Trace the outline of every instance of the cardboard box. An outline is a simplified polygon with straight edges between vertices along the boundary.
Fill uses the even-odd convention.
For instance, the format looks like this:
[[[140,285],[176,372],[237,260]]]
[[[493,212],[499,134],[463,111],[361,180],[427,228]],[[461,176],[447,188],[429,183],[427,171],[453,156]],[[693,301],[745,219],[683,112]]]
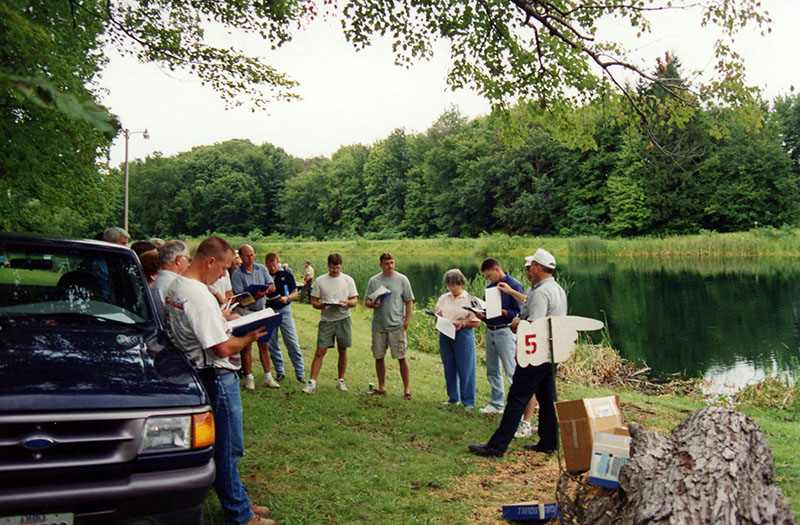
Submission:
[[[616,428],[609,431],[595,433],[593,439],[592,457],[588,483],[607,488],[617,488],[619,484],[619,473],[621,468],[628,460],[630,456],[630,445],[631,439],[627,428]]]
[[[556,402],[555,404],[567,472],[581,472],[589,470],[591,465],[593,438],[595,432],[602,432],[623,426],[618,396]]]
[[[508,521],[538,521],[549,520],[559,516],[557,503],[524,502],[502,506],[503,518]]]

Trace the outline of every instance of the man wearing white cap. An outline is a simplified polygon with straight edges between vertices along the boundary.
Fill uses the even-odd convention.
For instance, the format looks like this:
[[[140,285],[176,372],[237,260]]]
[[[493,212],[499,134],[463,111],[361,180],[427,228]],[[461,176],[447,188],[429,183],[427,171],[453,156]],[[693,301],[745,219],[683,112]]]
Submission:
[[[469,449],[476,455],[501,457],[513,438],[521,417],[526,407],[535,395],[539,403],[539,442],[535,445],[525,445],[526,449],[550,454],[557,449],[557,425],[554,405],[555,397],[555,367],[550,362],[538,366],[516,367],[512,384],[509,390],[506,408],[499,427],[486,444],[470,445]],[[503,283],[498,284],[498,288],[514,297],[523,304],[519,316],[512,321],[512,326],[515,331],[520,319],[532,321],[549,316],[567,316],[567,303],[565,290],[555,281],[552,274],[556,266],[555,258],[546,250],[538,249],[533,256],[526,257],[526,274],[532,285],[526,294],[515,291]]]

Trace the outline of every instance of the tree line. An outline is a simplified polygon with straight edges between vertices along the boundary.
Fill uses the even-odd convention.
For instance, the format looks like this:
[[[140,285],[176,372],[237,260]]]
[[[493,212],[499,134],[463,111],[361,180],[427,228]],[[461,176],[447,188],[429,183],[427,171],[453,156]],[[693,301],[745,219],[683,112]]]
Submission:
[[[503,110],[469,123],[456,114],[445,115],[426,133],[409,135],[400,130],[374,145],[344,148],[330,159],[296,159],[271,146],[217,145],[167,159],[153,157],[137,169],[162,171],[171,180],[160,185],[169,193],[133,193],[139,229],[170,234],[216,230],[277,232],[284,235],[318,237],[353,235],[472,235],[475,231],[564,232],[592,231],[607,235],[690,230],[697,227],[737,228],[749,220],[743,208],[732,214],[722,205],[726,196],[718,194],[705,211],[706,194],[683,196],[699,187],[714,188],[713,178],[726,176],[723,152],[719,167],[698,165],[725,147],[726,133],[791,134],[796,144],[797,131],[763,131],[757,91],[745,86],[742,59],[730,48],[738,31],[746,27],[768,31],[771,20],[758,0],[737,0],[700,6],[687,0],[648,0],[629,5],[577,2],[568,12],[551,0],[437,3],[413,2],[287,0],[280,2],[198,0],[190,3],[130,1],[0,0],[0,230],[41,232],[60,235],[88,235],[122,219],[120,175],[108,167],[108,147],[124,126],[100,104],[102,90],[97,80],[109,58],[109,50],[196,76],[233,106],[246,102],[255,109],[273,100],[294,98],[297,82],[261,58],[205,38],[204,26],[210,21],[230,31],[258,36],[274,49],[297,36],[311,23],[341,22],[344,36],[360,50],[378,35],[391,36],[396,63],[407,65],[430,57],[440,38],[450,43],[449,86],[476,90]],[[699,8],[704,32],[715,27],[721,36],[714,47],[714,75],[691,93],[678,77],[639,70],[620,40],[625,31],[601,39],[596,29],[608,20],[647,35],[652,14],[670,11],[689,14]],[[759,205],[771,224],[791,220],[794,210],[774,211],[774,191],[765,190]],[[652,186],[677,199],[671,210],[655,204]],[[622,84],[622,71],[651,84],[648,94],[635,84]],[[230,161],[224,151],[238,149],[256,165]],[[737,109],[734,117],[713,114],[716,103]],[[731,184],[727,198],[736,199],[750,186]],[[651,176],[649,171],[668,171],[674,165],[676,174]],[[512,100],[529,101],[507,112]],[[634,120],[644,124],[644,133],[635,131]],[[750,168],[738,178],[756,177]],[[797,100],[788,98],[789,116]],[[155,198],[142,205],[141,194]],[[725,118],[740,124],[727,128]],[[786,181],[777,174],[782,192]]]
[[[798,220],[800,96],[783,97],[759,108],[697,107],[685,112],[681,122],[659,120],[666,104],[674,103],[652,86],[640,86],[641,105],[649,110],[643,127],[631,107],[612,97],[573,110],[567,125],[550,123],[547,111],[524,105],[469,121],[451,107],[424,133],[410,134],[400,129],[372,145],[343,146],[329,158],[298,159],[269,144],[258,146],[241,139],[193,149],[170,158],[151,157],[131,165],[131,218],[133,234],[200,235],[214,231],[240,235],[258,234],[317,239],[356,237],[389,238],[442,235],[465,237],[499,231],[511,234],[628,236],[740,231],[757,226],[795,226]],[[677,74],[675,60],[664,64],[664,73]]]

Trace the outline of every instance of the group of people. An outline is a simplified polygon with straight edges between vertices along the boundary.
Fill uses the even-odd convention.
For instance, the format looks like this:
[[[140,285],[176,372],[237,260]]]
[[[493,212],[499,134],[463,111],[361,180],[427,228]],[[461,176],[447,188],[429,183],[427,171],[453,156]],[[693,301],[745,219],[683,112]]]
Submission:
[[[516,366],[516,329],[521,321],[532,321],[549,316],[567,316],[566,293],[553,277],[557,262],[551,253],[539,248],[534,255],[526,257],[525,272],[531,286],[526,293],[520,283],[504,271],[496,259],[489,257],[482,262],[481,271],[489,282],[486,287],[500,290],[501,314],[488,319],[483,311],[473,309],[472,298],[463,288],[467,281],[461,270],[453,269],[446,272],[442,280],[449,291],[439,298],[434,312],[455,325],[455,338],[440,332],[439,344],[448,396],[445,405],[461,404],[467,409],[475,408],[476,356],[474,329],[485,321],[486,373],[491,389],[490,401],[480,412],[490,414],[502,414],[500,426],[487,443],[468,446],[470,451],[477,455],[499,457],[503,455],[513,439],[532,436],[533,428],[531,422],[535,408],[539,405],[538,443],[524,446],[530,450],[551,454],[557,449],[557,427],[554,403],[556,365],[547,364],[524,367]],[[510,384],[507,403],[505,403],[504,374]]]
[[[327,257],[328,272],[315,279],[313,267],[307,261],[302,287],[310,297],[312,306],[320,311],[315,352],[308,380],[290,304],[300,296],[294,275],[274,252],[266,254],[265,265],[255,262],[255,250],[245,243],[235,251],[223,238],[212,236],[201,242],[192,258],[188,245],[180,240],[164,242],[156,250],[158,267],[150,284],[159,314],[173,343],[188,354],[210,394],[216,425],[215,459],[218,471],[215,487],[227,519],[239,523],[275,523],[264,517],[269,510],[250,501],[238,475],[238,463],[243,454],[242,421],[239,369],[243,369],[245,389],[255,389],[250,348],[256,343],[265,374],[264,387],[277,389],[286,375],[279,342],[279,331],[303,393],[314,394],[327,350],[335,346],[338,351],[336,389],[346,391],[347,349],[352,346],[352,324],[350,310],[358,304],[358,292],[354,280],[342,271],[342,256],[334,252]],[[470,307],[472,297],[463,289],[467,279],[459,269],[448,270],[442,279],[448,290],[437,302],[434,313],[455,325],[455,337],[439,334],[439,344],[448,398],[444,404],[474,408],[476,385],[476,354],[474,328],[486,323],[486,375],[491,388],[491,400],[480,412],[503,415],[499,427],[486,444],[469,445],[470,452],[483,456],[502,457],[513,438],[530,436],[532,412],[539,403],[538,443],[525,448],[550,454],[557,448],[554,365],[516,367],[516,328],[521,320],[532,321],[545,316],[567,315],[566,294],[552,276],[557,263],[551,253],[541,249],[526,259],[525,270],[531,286],[527,291],[492,258],[485,259],[480,268],[490,287],[500,290],[501,316],[490,318]],[[367,395],[386,395],[386,353],[397,359],[406,399],[411,399],[406,333],[413,311],[414,294],[408,278],[396,270],[393,254],[386,252],[379,257],[381,271],[369,279],[364,305],[373,310],[371,346],[378,383]],[[270,307],[282,316],[269,338],[264,327],[233,337],[225,321]],[[116,241],[105,237],[110,242],[127,243],[129,237],[123,229]],[[510,384],[506,403],[504,376]]]

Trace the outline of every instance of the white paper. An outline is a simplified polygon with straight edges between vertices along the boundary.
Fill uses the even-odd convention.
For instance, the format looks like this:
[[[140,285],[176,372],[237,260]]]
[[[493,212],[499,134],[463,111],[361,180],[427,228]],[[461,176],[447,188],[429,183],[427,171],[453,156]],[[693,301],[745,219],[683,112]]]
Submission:
[[[367,296],[368,299],[373,302],[380,296],[385,294],[390,291],[389,289],[382,285],[380,285],[378,289],[377,289],[372,293]]]
[[[485,290],[485,308],[486,312],[485,315],[487,319],[493,319],[502,316],[502,310],[501,291],[496,287],[490,287]]]
[[[256,312],[248,314],[227,322],[228,328],[232,330],[256,321],[274,316],[277,314],[270,308],[265,308]]]
[[[437,330],[448,337],[454,340],[456,333],[456,329],[454,323],[443,317],[437,315],[437,319],[436,326]]]
[[[470,307],[475,310],[484,311],[486,308],[486,303],[482,300],[476,297],[472,296],[470,296]]]

